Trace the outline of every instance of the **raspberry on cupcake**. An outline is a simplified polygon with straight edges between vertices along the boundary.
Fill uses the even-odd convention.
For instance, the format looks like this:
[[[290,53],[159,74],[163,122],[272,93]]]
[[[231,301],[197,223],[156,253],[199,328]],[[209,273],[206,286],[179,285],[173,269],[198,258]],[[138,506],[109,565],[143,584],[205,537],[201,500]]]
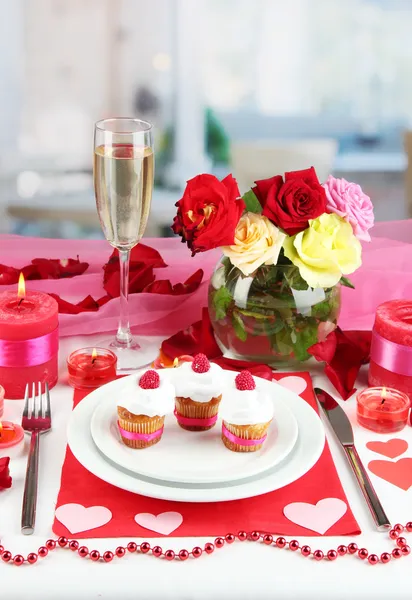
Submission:
[[[120,400],[117,405],[118,421],[118,427],[123,443],[130,448],[139,449],[146,448],[159,442],[163,433],[165,415],[173,410],[174,388],[172,384],[161,377],[157,371],[151,369],[142,374],[138,380],[136,387],[131,394],[129,386],[124,389],[125,398]]]
[[[245,370],[236,375],[232,385],[225,395],[225,399],[222,403],[220,414],[223,420],[222,429],[222,441],[228,449],[237,452],[255,452],[261,448],[267,436],[267,432],[273,417],[273,404],[269,397],[264,391],[259,389],[255,379],[249,371]]]
[[[222,370],[217,364],[211,364],[206,356],[200,353],[193,357],[193,361],[184,363],[175,371],[175,388],[176,392],[175,405],[175,415],[180,426],[184,429],[192,431],[203,431],[211,429],[217,422],[219,406],[222,396]]]

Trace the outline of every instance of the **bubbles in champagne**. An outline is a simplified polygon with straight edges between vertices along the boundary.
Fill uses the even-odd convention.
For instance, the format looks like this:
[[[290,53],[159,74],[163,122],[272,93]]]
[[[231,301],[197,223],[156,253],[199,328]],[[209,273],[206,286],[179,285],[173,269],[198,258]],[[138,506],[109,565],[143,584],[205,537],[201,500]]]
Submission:
[[[100,145],[95,149],[94,162],[94,183],[98,215],[105,236],[112,246],[121,249],[130,249],[138,243],[145,230],[150,209],[152,194],[154,170],[154,156],[152,150],[148,147],[129,144]]]

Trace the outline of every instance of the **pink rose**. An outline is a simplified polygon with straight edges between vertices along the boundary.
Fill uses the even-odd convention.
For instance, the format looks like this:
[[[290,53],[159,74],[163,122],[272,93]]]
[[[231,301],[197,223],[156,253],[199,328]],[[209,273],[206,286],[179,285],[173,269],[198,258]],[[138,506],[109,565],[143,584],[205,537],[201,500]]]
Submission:
[[[326,194],[327,202],[326,206],[327,212],[336,214],[348,221],[352,226],[355,236],[362,241],[371,241],[368,231],[374,224],[374,219],[373,206],[369,197],[364,193],[359,185],[354,183],[349,182],[344,179],[339,179],[329,175],[327,181],[323,184]]]

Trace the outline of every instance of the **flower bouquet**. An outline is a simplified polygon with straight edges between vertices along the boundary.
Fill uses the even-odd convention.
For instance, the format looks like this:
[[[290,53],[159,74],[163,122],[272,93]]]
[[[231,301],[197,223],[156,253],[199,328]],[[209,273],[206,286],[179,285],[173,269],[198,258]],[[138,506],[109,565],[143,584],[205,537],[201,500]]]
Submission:
[[[305,170],[291,172],[255,182],[255,186],[241,196],[235,179],[230,174],[221,181],[212,175],[204,174],[189,180],[182,198],[176,203],[177,211],[172,227],[194,254],[219,247],[223,255],[212,276],[209,291],[209,312],[217,340],[224,350],[230,350],[236,357],[273,363],[300,362],[309,358],[308,348],[327,337],[336,327],[340,309],[340,285],[353,287],[348,276],[361,266],[362,241],[371,241],[368,231],[373,225],[374,219],[372,202],[357,184],[331,176],[321,185],[313,167]]]

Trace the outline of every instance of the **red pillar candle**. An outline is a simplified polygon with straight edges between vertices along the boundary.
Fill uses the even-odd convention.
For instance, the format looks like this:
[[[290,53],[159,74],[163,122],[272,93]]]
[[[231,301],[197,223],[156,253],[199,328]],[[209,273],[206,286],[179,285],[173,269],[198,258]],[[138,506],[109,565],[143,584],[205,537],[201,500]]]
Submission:
[[[372,387],[364,390],[357,395],[357,419],[359,424],[364,427],[379,433],[393,433],[402,430],[407,423],[410,404],[409,398],[406,394],[394,389],[382,387]]]
[[[45,293],[34,291],[24,292],[24,279],[20,278],[18,291],[6,291],[0,295],[0,382],[5,390],[5,397],[9,399],[20,399],[24,397],[26,384],[39,381],[48,383],[50,388],[56,384],[58,375],[58,304],[52,297]]]
[[[372,336],[371,357],[368,377],[370,386],[384,386],[405,392],[412,400],[412,300],[392,300],[382,304],[377,308]]]
[[[89,389],[98,387],[116,379],[117,359],[116,355],[108,349],[102,348],[94,348],[90,347],[74,351],[69,357],[67,362],[69,377],[68,381],[71,386],[78,389]]]

